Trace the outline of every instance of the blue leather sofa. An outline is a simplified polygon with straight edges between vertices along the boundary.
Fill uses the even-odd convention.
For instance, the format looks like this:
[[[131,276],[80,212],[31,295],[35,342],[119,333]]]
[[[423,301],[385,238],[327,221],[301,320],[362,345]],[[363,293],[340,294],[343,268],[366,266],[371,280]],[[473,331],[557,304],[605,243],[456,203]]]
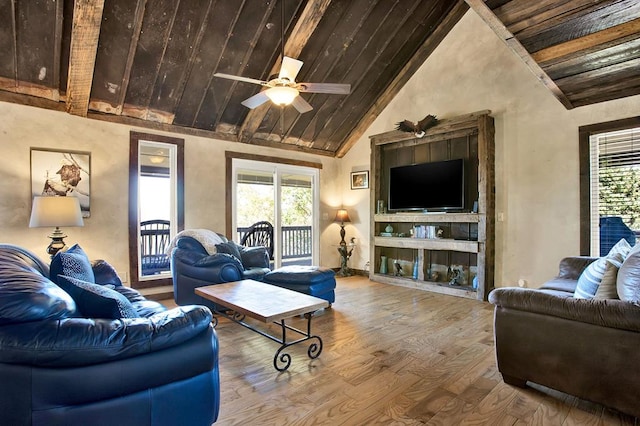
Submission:
[[[200,304],[215,309],[215,303],[195,294],[195,289],[199,287],[247,279],[262,281],[266,273],[270,272],[269,265],[269,256],[265,247],[244,247],[228,241],[223,236],[224,244],[216,246],[218,253],[209,254],[202,244],[192,236],[178,236],[170,256],[175,300],[178,305]]]
[[[91,263],[92,287],[76,277],[60,278],[60,285],[49,280],[49,267],[26,249],[0,243],[0,424],[13,426],[28,425],[93,425],[167,426],[172,425],[209,425],[217,420],[220,399],[217,337],[211,325],[211,312],[203,306],[185,306],[168,310],[158,303],[147,300],[136,291],[122,285],[114,270],[104,261]],[[128,311],[128,317],[117,318],[89,317],[85,313],[105,307],[91,298],[104,295],[109,302],[116,300],[118,310],[114,313]],[[78,283],[72,295],[60,287],[62,281]],[[92,289],[80,295],[76,290]],[[109,299],[114,293],[120,296]]]

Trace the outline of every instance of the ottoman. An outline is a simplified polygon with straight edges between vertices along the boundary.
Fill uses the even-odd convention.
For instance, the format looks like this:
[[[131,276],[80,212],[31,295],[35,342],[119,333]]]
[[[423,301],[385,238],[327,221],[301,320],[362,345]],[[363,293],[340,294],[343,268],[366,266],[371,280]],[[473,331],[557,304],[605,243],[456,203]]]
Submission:
[[[265,274],[263,281],[267,283],[281,287],[327,300],[331,305],[335,300],[335,288],[336,286],[335,273],[332,269],[323,267],[315,266],[292,265],[282,267]]]

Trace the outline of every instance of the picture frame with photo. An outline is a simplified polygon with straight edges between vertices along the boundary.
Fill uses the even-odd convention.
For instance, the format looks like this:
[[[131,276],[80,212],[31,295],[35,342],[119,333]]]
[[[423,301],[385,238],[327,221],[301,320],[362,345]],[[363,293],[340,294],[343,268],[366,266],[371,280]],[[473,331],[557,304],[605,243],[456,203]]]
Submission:
[[[351,189],[365,189],[369,188],[369,171],[360,171],[356,172],[351,172],[350,179],[351,185]]]
[[[91,153],[87,152],[68,150],[59,150],[43,148],[31,148],[30,152],[31,166],[31,199],[36,196],[73,196],[78,197],[84,219],[90,216],[91,172]]]

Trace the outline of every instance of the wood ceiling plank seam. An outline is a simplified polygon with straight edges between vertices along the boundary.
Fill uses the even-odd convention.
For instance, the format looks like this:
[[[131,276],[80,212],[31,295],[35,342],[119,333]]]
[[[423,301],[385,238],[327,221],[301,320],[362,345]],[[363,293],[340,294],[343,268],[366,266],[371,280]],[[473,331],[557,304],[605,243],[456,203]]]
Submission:
[[[578,93],[586,88],[593,87],[597,87],[610,81],[624,83],[625,78],[631,78],[636,76],[640,76],[640,59],[637,59],[600,68],[587,72],[563,78],[557,80],[557,83],[569,97],[572,94]]]
[[[354,97],[360,92],[369,97],[372,93],[372,88],[380,87],[376,94],[384,92],[384,84],[378,84],[379,79],[389,81],[384,72],[388,72],[391,77],[402,71],[402,65],[395,65],[394,69],[388,68],[392,64],[405,64],[402,50],[388,49],[392,42],[397,44],[395,37],[402,29],[409,34],[402,42],[402,44],[413,44],[405,42],[416,36],[420,39],[422,44],[432,35],[433,31],[427,34],[419,30],[423,27],[437,28],[449,12],[451,8],[440,9],[436,3],[431,9],[425,9],[425,15],[419,18],[414,15],[407,14],[402,24],[398,25],[393,37],[389,37],[382,46],[378,53],[370,62],[365,74],[367,78],[359,81],[356,89],[353,93]],[[338,146],[344,141],[345,136],[339,133],[348,134],[354,128],[356,124],[351,115],[356,112],[352,111],[348,114],[343,113],[338,117],[341,121],[335,124],[333,130],[326,124],[318,134],[314,135],[314,139],[322,139],[323,134],[329,134],[325,138],[327,147],[337,142]],[[409,33],[404,24],[411,17],[419,19],[419,23]],[[389,52],[393,52],[387,60],[382,59]],[[419,49],[415,49],[408,57],[413,57]],[[439,6],[448,5],[446,1],[441,1]],[[377,74],[373,73],[376,68],[380,68]],[[375,98],[369,102],[375,104]],[[387,64],[381,68],[381,64]],[[359,102],[363,102],[364,96]],[[366,82],[367,86],[362,86]]]
[[[235,26],[239,19],[243,8],[246,2],[247,1],[243,0],[237,9],[237,12],[234,17],[230,22],[228,27],[227,36],[220,50],[220,54],[217,59],[215,64],[211,69],[205,90],[203,90],[202,95],[192,122],[191,127],[197,127],[198,119],[201,113],[204,103],[212,89],[212,82],[214,78],[214,74],[216,73],[229,41],[233,34],[232,30]],[[228,84],[232,84],[229,81]]]
[[[263,14],[258,29],[250,42],[249,47],[240,61],[236,72],[242,74],[242,67],[249,62],[252,54],[266,26],[267,21],[274,9],[276,2],[274,1],[269,3],[266,13]],[[231,86],[220,105],[220,111],[225,111],[233,94],[235,88],[238,83],[237,81],[233,81]],[[223,116],[223,112],[217,115],[215,122],[214,120],[213,128],[216,129],[219,125]]]
[[[335,154],[336,158],[342,158],[358,141],[373,122],[416,71],[432,53],[439,44],[460,20],[469,9],[469,5],[462,0],[458,0],[450,11],[417,51],[415,55],[409,60],[398,74],[382,93],[371,107],[366,111],[345,140]]]
[[[510,49],[524,62],[537,79],[541,81],[567,109],[572,109],[573,107],[570,101],[555,83],[535,61],[521,43],[517,40],[497,17],[486,5],[482,0],[464,0],[483,20]]]
[[[123,73],[123,77],[121,81],[121,87],[120,94],[117,100],[117,104],[114,113],[117,115],[122,115],[126,96],[129,84],[134,61],[138,42],[140,37],[144,16],[146,9],[147,0],[138,0],[134,17],[134,27],[125,64],[125,68]]]
[[[524,31],[518,34],[518,40],[531,53],[592,34],[616,26],[623,24],[640,17],[640,3],[636,0],[621,0],[605,5],[597,4],[590,8],[573,13],[558,23],[536,33],[534,37],[528,38]]]
[[[578,13],[593,6],[593,0],[570,0],[570,1],[557,6],[552,9],[542,12],[531,17],[514,23],[507,26],[513,34],[524,38],[532,36],[539,33],[547,28],[563,21],[573,14]]]
[[[628,50],[630,46],[634,45],[640,38],[640,33],[636,33],[597,45],[586,48],[583,50],[570,53],[558,58],[547,61],[540,61],[538,62],[543,69],[553,69],[555,66],[562,67],[564,63],[575,61],[576,62],[588,62],[587,57],[596,54],[601,56],[605,56],[615,54],[616,51]]]
[[[160,73],[166,52],[169,41],[174,25],[178,10],[181,4],[181,0],[177,0],[173,9],[173,13],[170,20],[164,35],[163,40],[163,47],[162,52],[158,61],[156,67],[153,80],[150,84],[151,89],[148,93],[148,97],[143,101],[145,102],[140,102],[138,106],[146,109],[147,119],[149,113],[151,110],[151,100],[153,96]]]
[[[551,65],[541,64],[546,73],[554,80],[582,73],[606,66],[624,62],[640,57],[640,33],[632,39],[626,38],[624,43],[603,45],[601,49],[594,49],[578,54],[572,55],[567,59],[563,61],[554,61]]]
[[[626,37],[633,36],[640,34],[640,17],[623,24],[606,29],[594,33],[543,49],[531,54],[532,58],[536,61],[542,63],[558,59],[570,55],[596,48],[603,45]]]
[[[513,0],[500,7],[492,10],[504,25],[515,34],[519,30],[535,25],[566,12],[593,5],[593,0],[551,0],[537,1],[533,2],[529,0]]]
[[[12,23],[13,41],[13,58],[14,80],[14,90],[17,90],[18,82],[18,63],[17,32],[17,27],[16,4],[16,0],[11,0],[12,18]]]
[[[605,101],[616,99],[623,97],[638,95],[640,94],[640,76],[635,75],[631,78],[625,80],[624,83],[619,82],[607,83],[601,87],[592,87],[575,94],[573,101],[577,107]]]
[[[369,2],[369,8],[362,14],[358,25],[353,26],[352,30],[345,38],[349,43],[342,43],[342,50],[339,55],[335,55],[332,62],[323,78],[319,79],[312,77],[318,68],[311,66],[311,75],[307,75],[306,80],[308,81],[315,80],[328,81],[328,82],[340,80],[342,82],[346,81],[344,78],[344,73],[341,77],[335,76],[333,72],[338,64],[347,56],[346,54],[353,43],[364,24],[369,21],[369,18],[374,8],[380,2]],[[286,137],[290,137],[291,132],[303,116],[303,114],[296,114],[290,125],[287,126]],[[301,137],[294,136],[290,143],[296,144],[308,145]],[[348,68],[350,70],[362,52],[360,50],[357,55],[353,57],[349,56],[351,64]],[[324,95],[333,99],[344,101],[349,96]],[[317,98],[315,93],[310,93],[307,101],[311,104],[313,100]],[[312,120],[310,120],[299,135],[304,134],[305,130],[310,124]],[[321,109],[325,104],[324,102],[321,107],[314,109]],[[396,0],[394,7],[400,2]],[[372,39],[367,37],[367,43]],[[319,113],[314,113],[315,118]],[[326,58],[318,58],[319,61]],[[335,114],[338,110],[337,108],[334,112]],[[352,83],[352,91],[354,86]]]
[[[423,3],[419,0],[408,10],[404,17],[396,26],[397,27],[381,46],[379,45],[378,53],[369,60],[369,65],[356,81],[355,88],[353,92],[355,97],[360,89],[361,90],[363,82],[369,81],[369,86],[364,89],[366,94],[371,92],[371,87],[375,86],[376,78],[371,77],[375,75],[371,70],[382,63],[380,59],[396,36],[402,30],[407,31],[406,24],[410,18],[419,19],[420,24],[413,27],[412,34],[417,32],[422,26],[434,19],[438,10],[436,2],[431,9],[424,9],[426,14],[420,17],[416,16],[415,11]],[[323,132],[327,132],[331,130],[331,125],[334,117],[341,121],[334,126],[335,130],[325,137],[323,148],[336,152],[339,148],[343,141],[344,137],[337,137],[336,132],[345,130],[344,126],[348,126],[344,123],[350,121],[349,114],[342,113],[339,115],[333,115],[330,119],[323,127],[319,133],[313,135],[313,140],[320,139]],[[401,53],[397,52],[388,62],[388,64],[395,62],[395,58]],[[388,67],[384,66],[377,75],[381,76]],[[442,16],[437,17],[435,27],[442,21]],[[374,43],[372,39],[367,42],[367,48]],[[339,106],[341,109],[346,100],[344,98]],[[385,90],[381,87],[378,93]],[[349,73],[346,79],[350,79]],[[383,26],[381,22],[380,29]],[[351,126],[355,126],[354,122]]]
[[[297,57],[300,53],[295,51],[302,48],[307,43],[332,0],[309,0],[306,5],[289,37],[285,44],[285,53],[294,55]],[[268,110],[268,106],[264,105],[250,111],[240,127],[238,134],[238,139],[242,142],[246,143],[250,141],[266,115]],[[279,71],[279,62],[272,67],[272,73]],[[290,42],[288,40],[295,40]]]
[[[69,71],[68,76],[66,99],[67,106],[66,111],[71,114],[86,117],[88,109],[93,74],[100,30],[100,25],[104,8],[104,0],[76,0],[74,7],[74,12]]]
[[[64,9],[64,2],[56,2],[56,9],[55,26],[54,37],[54,45],[53,60],[54,66],[52,71],[53,75],[53,88],[59,92],[60,86],[61,55],[62,41],[63,23],[64,17],[63,13]]]
[[[201,10],[193,9],[190,3],[181,3],[185,7],[176,9],[176,18],[169,39],[172,42],[168,44],[159,74],[162,75],[162,83],[155,87],[150,104],[153,110],[163,111],[174,114],[182,94],[191,69],[195,61],[203,35],[207,27],[213,0],[207,0],[204,14]],[[193,33],[183,27],[188,27],[193,23],[198,26],[194,37],[190,38]],[[171,77],[179,73],[177,80]],[[188,44],[180,47],[182,41]],[[164,96],[168,85],[168,95]],[[190,50],[190,55],[183,54]]]

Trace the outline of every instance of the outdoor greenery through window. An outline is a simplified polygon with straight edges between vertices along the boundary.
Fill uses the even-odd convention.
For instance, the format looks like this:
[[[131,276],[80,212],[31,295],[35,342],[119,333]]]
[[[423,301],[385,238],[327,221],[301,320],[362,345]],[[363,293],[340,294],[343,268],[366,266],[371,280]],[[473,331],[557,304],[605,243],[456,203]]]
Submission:
[[[591,137],[591,202],[592,232],[598,232],[599,218],[613,216],[622,218],[623,223],[636,232],[640,230],[640,127],[621,131],[597,134]],[[592,252],[597,252],[594,247],[592,243]],[[591,238],[593,242],[599,238]]]

